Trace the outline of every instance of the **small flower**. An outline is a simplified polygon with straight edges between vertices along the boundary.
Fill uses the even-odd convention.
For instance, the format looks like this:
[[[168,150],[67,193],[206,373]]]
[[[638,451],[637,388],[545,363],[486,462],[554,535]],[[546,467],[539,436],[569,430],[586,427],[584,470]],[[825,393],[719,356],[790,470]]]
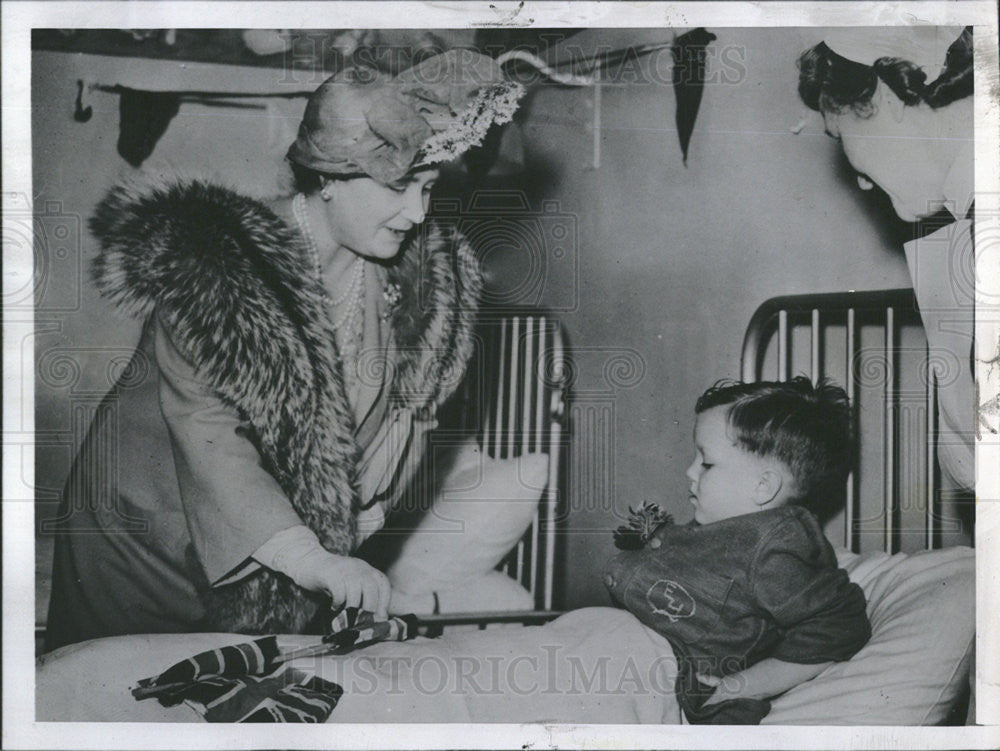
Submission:
[[[387,282],[383,289],[383,296],[387,303],[389,308],[392,309],[398,305],[402,296],[401,287],[399,283]]]
[[[614,534],[615,546],[623,550],[638,550],[645,546],[657,529],[664,524],[673,524],[673,517],[665,513],[659,505],[645,500],[637,510],[629,506],[629,520],[627,525],[619,526]]]

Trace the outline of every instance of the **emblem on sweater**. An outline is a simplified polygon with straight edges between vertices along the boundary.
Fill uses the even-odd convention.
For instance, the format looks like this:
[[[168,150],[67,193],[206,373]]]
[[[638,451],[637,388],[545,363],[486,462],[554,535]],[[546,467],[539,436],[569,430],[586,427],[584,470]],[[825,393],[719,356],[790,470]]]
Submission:
[[[693,616],[695,612],[695,602],[693,598],[682,585],[672,580],[660,579],[653,583],[647,591],[646,596],[647,603],[654,614],[665,616],[673,623],[682,618],[687,618]]]

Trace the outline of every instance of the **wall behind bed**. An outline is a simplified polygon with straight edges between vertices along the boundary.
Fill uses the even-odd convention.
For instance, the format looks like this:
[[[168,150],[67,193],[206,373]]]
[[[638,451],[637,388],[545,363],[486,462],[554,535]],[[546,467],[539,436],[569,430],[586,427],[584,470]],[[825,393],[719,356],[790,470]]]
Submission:
[[[795,34],[782,30],[710,29],[719,38],[709,47],[707,82],[685,169],[678,142],[669,50],[644,59],[631,83],[610,83],[602,88],[600,166],[593,169],[592,91],[542,86],[533,98],[525,126],[531,163],[544,164],[536,199],[556,199],[561,210],[578,216],[578,282],[567,273],[549,283],[551,304],[559,308],[574,300],[576,308],[562,315],[577,366],[572,399],[563,587],[565,607],[608,603],[601,576],[604,561],[614,553],[611,532],[632,507],[646,500],[661,502],[680,523],[692,518],[684,472],[692,458],[693,405],[698,395],[720,377],[737,378],[743,330],[758,304],[778,294],[911,286],[900,246],[903,227],[891,220],[888,205],[859,190],[834,141],[814,122],[798,136],[789,131],[807,112],[797,97],[795,60],[802,46]],[[565,54],[587,55],[599,50],[670,39],[669,31],[588,31],[564,42]],[[607,366],[618,357],[633,363],[619,374]],[[650,61],[660,66],[659,83],[649,69]],[[842,539],[841,527],[829,530],[834,541]]]

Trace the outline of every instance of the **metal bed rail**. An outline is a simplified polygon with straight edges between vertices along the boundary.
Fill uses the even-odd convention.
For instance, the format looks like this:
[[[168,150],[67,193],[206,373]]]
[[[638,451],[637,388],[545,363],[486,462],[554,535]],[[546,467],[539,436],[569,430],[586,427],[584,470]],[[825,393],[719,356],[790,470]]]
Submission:
[[[564,611],[544,610],[525,610],[521,611],[491,611],[421,615],[416,618],[419,627],[439,627],[461,625],[478,625],[482,626],[493,623],[506,623],[528,625],[538,625],[555,619],[562,615]]]
[[[486,398],[481,422],[484,454],[497,458],[508,458],[525,454],[544,453],[549,456],[548,478],[541,502],[529,529],[500,566],[507,574],[524,585],[535,599],[535,606],[543,611],[552,611],[556,545],[556,510],[559,500],[559,482],[563,421],[565,413],[565,348],[562,328],[554,318],[540,311],[514,310],[486,322],[493,330],[493,335],[487,338],[485,381],[495,379],[494,387],[485,389]]]
[[[922,466],[923,524],[923,544],[928,550],[939,546],[940,496],[940,472],[937,460],[937,364],[927,344],[912,288],[868,291],[806,294],[775,297],[763,303],[753,315],[745,333],[741,361],[741,378],[746,382],[762,380],[769,364],[764,361],[770,351],[776,356],[772,371],[780,382],[790,378],[794,360],[793,345],[798,333],[809,335],[808,375],[814,382],[828,376],[845,389],[855,409],[855,428],[859,427],[857,405],[863,385],[870,389],[874,380],[880,380],[882,396],[881,445],[882,469],[882,547],[890,553],[899,549],[900,467],[902,460]],[[844,547],[857,551],[859,544],[859,478],[856,470],[847,481],[844,532]],[[920,403],[918,448],[910,437],[911,410],[906,411],[906,426],[902,426],[900,404],[901,394],[908,404]],[[903,329],[919,330],[922,340],[922,353],[901,345]],[[912,367],[920,368],[921,395],[911,388],[900,389],[901,375],[910,376]],[[841,330],[844,346],[838,359],[826,345],[832,328]],[[881,329],[881,341],[874,348],[862,345],[862,329]],[[872,447],[873,435],[857,430],[863,451]],[[840,360],[843,369],[826,365],[830,360]]]
[[[498,567],[527,588],[534,598],[537,613],[553,612],[557,527],[566,391],[566,352],[564,335],[560,323],[548,313],[534,308],[486,309],[480,316],[479,347],[465,385],[465,425],[480,435],[484,455],[496,458],[510,458],[524,454],[545,453],[549,458],[547,483],[528,531]],[[490,614],[482,613],[482,622],[499,622]]]

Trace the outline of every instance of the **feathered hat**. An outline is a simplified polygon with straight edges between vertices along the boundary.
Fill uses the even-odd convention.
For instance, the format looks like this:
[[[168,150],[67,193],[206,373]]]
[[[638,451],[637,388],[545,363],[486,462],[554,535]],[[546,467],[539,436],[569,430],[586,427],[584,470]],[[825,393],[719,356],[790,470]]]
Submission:
[[[452,160],[481,143],[491,125],[510,121],[525,90],[520,84],[505,80],[499,64],[491,58],[470,50],[456,49],[430,57],[393,78],[372,68],[353,67],[331,77],[309,98],[297,138],[286,155],[294,163],[322,173],[342,175],[366,175],[385,183],[397,180],[414,168]]]

